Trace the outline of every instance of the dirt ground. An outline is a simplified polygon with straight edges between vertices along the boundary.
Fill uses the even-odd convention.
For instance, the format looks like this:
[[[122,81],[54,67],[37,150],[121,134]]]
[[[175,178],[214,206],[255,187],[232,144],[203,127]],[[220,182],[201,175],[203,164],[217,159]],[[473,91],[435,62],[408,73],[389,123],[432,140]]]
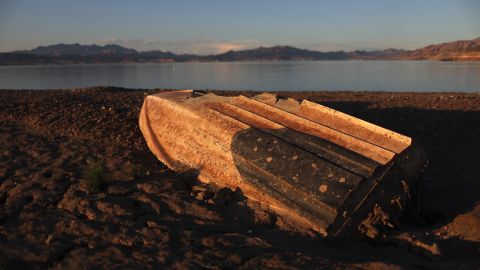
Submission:
[[[295,230],[288,226],[288,222],[245,198],[239,190],[213,189],[198,182],[192,176],[175,174],[158,161],[147,148],[138,126],[138,115],[144,96],[157,91],[108,88],[32,91],[0,91],[0,269],[63,269],[132,268],[136,269],[177,268],[242,268],[303,269],[307,268],[348,269],[401,269],[406,268],[459,269],[480,269],[480,94],[448,93],[303,92],[284,93],[280,95],[318,102],[412,137],[425,147],[429,157],[429,164],[422,179],[418,217],[402,229],[391,232],[391,237],[384,241],[329,242],[309,232]],[[107,181],[101,191],[91,190],[85,178],[87,164],[104,159],[107,170]],[[239,92],[216,92],[233,96]],[[240,93],[252,96],[252,91]]]

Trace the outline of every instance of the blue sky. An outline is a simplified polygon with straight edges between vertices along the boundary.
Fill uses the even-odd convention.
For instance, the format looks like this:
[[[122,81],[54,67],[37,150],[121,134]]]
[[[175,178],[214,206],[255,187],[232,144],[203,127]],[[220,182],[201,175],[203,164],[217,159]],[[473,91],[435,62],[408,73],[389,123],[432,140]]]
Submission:
[[[224,1],[216,0],[138,1],[60,0],[0,0],[0,51],[8,51],[58,43],[106,44],[115,43],[140,50],[160,49],[181,53],[217,53],[232,49],[236,50],[261,46],[288,45],[317,50],[336,50],[402,48],[409,49],[440,42],[480,37],[480,0],[426,0],[420,1],[406,0],[402,1],[376,0],[303,1],[263,0]]]

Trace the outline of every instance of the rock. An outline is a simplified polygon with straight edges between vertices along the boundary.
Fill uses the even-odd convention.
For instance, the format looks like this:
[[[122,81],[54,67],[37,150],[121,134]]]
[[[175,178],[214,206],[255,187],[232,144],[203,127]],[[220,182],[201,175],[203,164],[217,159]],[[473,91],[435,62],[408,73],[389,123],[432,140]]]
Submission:
[[[162,209],[159,203],[153,198],[147,194],[143,194],[135,198],[137,199],[136,203],[139,204],[140,210],[141,208],[144,213],[149,213],[157,215],[161,214],[161,209]]]
[[[147,193],[152,194],[158,194],[162,192],[163,188],[157,184],[155,183],[139,183],[135,186],[137,186],[137,188]]]
[[[219,205],[224,205],[226,204],[232,199],[233,195],[233,191],[229,188],[225,187],[220,189],[216,192],[214,197],[213,200],[214,204]]]
[[[196,192],[195,194],[195,198],[202,201],[207,200],[215,196],[215,193],[211,191],[206,190],[204,191]]]
[[[207,188],[209,187],[202,185],[195,185],[192,187],[192,191],[191,195],[195,197],[198,200],[203,201],[207,201],[215,196],[215,192],[212,191]]]
[[[480,203],[471,211],[460,215],[455,218],[451,223],[447,225],[446,230],[448,237],[457,237],[464,240],[480,243]]]
[[[121,216],[130,216],[134,215],[133,201],[125,197],[121,196],[108,196],[102,199],[98,199],[95,203],[98,210],[99,211],[108,218],[112,217]]]
[[[110,194],[114,194],[123,195],[130,191],[132,189],[130,189],[126,186],[118,184],[110,184],[112,185],[108,185],[106,189],[106,192]]]

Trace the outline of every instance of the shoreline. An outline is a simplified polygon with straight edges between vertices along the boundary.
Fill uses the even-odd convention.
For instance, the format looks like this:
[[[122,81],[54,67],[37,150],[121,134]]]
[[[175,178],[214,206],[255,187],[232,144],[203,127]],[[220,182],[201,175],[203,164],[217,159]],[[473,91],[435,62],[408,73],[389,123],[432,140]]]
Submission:
[[[308,90],[301,90],[297,91],[287,90],[264,90],[242,89],[235,89],[227,90],[204,88],[195,88],[194,91],[197,91],[209,93],[214,93],[225,96],[242,94],[243,95],[253,95],[266,92],[290,97],[291,95],[302,97],[311,96],[318,98],[321,94],[328,98],[332,95],[352,94],[393,95],[397,96],[414,95],[423,95],[435,97],[443,95],[452,95],[456,98],[463,97],[471,97],[480,96],[480,90],[476,91],[457,91],[453,90],[441,91],[419,91],[407,90],[403,91],[373,90],[367,90],[363,89],[355,90],[334,90],[330,89]],[[141,92],[150,93],[166,91],[172,91],[189,89],[191,88],[132,88],[116,86],[93,86],[91,87],[82,87],[62,88],[42,89],[20,88],[10,89],[12,88],[0,88],[0,92],[17,92],[32,93],[41,92],[45,93],[62,92],[93,92],[102,90],[124,92]]]
[[[328,245],[311,233],[296,230],[283,220],[233,191],[221,198],[218,190],[211,190],[190,177],[176,174],[157,161],[147,148],[138,127],[138,114],[145,95],[165,90],[132,90],[120,88],[94,87],[74,90],[0,90],[0,149],[0,243],[0,267],[61,268],[78,262],[88,268],[96,266],[109,267],[121,266],[142,267],[150,265],[193,268],[200,267],[252,268],[288,266],[302,268],[321,267],[352,268],[429,267],[438,268],[477,267],[480,247],[480,172],[478,164],[480,153],[480,93],[354,92],[276,92],[281,96],[317,102],[413,138],[426,149],[430,162],[422,179],[420,209],[417,220],[408,227],[395,233],[403,237],[411,236],[438,247],[442,255],[432,255],[432,250],[416,246],[413,240],[408,247],[396,242],[382,244],[350,243],[346,246]],[[110,176],[103,191],[95,194],[88,190],[83,171],[88,161],[95,158],[104,158]],[[199,199],[193,188],[213,192],[218,201],[211,203]],[[207,91],[225,95],[255,95],[253,91]]]
[[[399,62],[446,62],[453,63],[457,62],[466,63],[473,63],[480,62],[480,57],[459,57],[461,58],[445,59],[414,59],[416,58],[408,59],[326,59],[316,60],[312,59],[306,60],[294,60],[296,59],[288,60],[243,60],[223,61],[219,60],[189,61],[156,61],[134,62],[123,61],[115,62],[68,62],[38,63],[0,63],[0,67],[10,67],[33,66],[57,66],[80,65],[105,65],[128,64],[180,64],[184,63],[188,64],[199,63],[263,63],[290,62],[350,62],[354,61],[363,62],[365,61],[370,62],[386,62],[390,61]]]

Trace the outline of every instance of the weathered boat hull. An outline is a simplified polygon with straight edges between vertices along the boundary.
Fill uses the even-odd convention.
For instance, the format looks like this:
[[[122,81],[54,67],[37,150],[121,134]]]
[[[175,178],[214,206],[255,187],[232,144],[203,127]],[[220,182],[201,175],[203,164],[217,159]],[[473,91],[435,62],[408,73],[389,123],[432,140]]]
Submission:
[[[424,152],[410,138],[342,113],[305,100],[300,103],[291,99],[277,99],[274,95],[264,94],[249,98],[241,96],[227,97],[199,93],[189,90],[183,90],[146,96],[139,119],[140,127],[150,149],[163,162],[174,171],[196,170],[200,181],[213,182],[217,185],[241,189],[246,196],[267,205],[280,215],[327,236],[335,237],[346,236],[360,232],[375,237],[377,226],[390,226],[391,220],[388,215],[398,216],[404,210],[426,160]]]

